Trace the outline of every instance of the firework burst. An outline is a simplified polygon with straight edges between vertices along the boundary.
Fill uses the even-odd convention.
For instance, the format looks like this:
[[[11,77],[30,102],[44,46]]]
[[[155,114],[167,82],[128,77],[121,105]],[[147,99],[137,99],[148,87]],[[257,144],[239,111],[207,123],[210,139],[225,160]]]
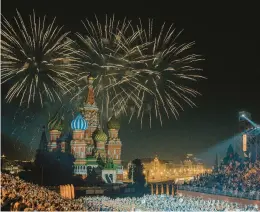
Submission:
[[[153,28],[153,20],[149,20],[147,26],[145,26],[140,19],[140,24],[136,26],[136,31],[143,32],[138,34],[139,36],[139,43],[145,43],[149,44],[142,52],[143,57],[150,59],[145,61],[134,71],[137,81],[133,82],[136,84],[135,91],[137,97],[135,102],[139,104],[132,104],[131,109],[131,118],[135,113],[141,120],[141,125],[144,114],[149,114],[150,126],[152,114],[155,114],[156,118],[159,118],[161,125],[162,123],[162,112],[169,118],[172,113],[177,118],[179,109],[183,110],[182,103],[186,103],[191,107],[196,106],[192,99],[201,93],[190,87],[192,82],[195,82],[199,79],[204,78],[198,73],[202,70],[193,65],[202,60],[202,56],[189,53],[195,42],[180,44],[176,41],[181,32],[178,33],[172,24],[167,29],[166,24],[163,24],[160,30],[156,35]]]
[[[94,82],[95,93],[100,101],[102,116],[105,116],[107,120],[112,113],[118,114],[121,113],[127,113],[127,109],[128,101],[130,100],[135,102],[138,97],[133,93],[133,89],[135,86],[134,81],[135,77],[134,73],[137,65],[144,62],[148,59],[142,55],[142,51],[147,47],[148,43],[137,44],[137,40],[140,36],[140,31],[134,31],[130,21],[124,20],[120,21],[116,21],[114,16],[109,19],[106,15],[105,23],[101,24],[97,17],[95,22],[88,21],[88,19],[83,23],[87,33],[84,35],[77,33],[80,46],[79,47],[78,55],[81,59],[85,72],[81,77],[81,79],[85,78],[90,74],[96,78]],[[87,85],[80,89],[83,91],[87,86]]]
[[[77,75],[78,60],[74,55],[75,51],[70,45],[74,42],[67,37],[70,32],[62,33],[62,27],[56,26],[55,19],[48,25],[45,17],[42,19],[36,17],[35,13],[29,16],[29,24],[26,24],[17,10],[17,17],[14,17],[14,25],[13,25],[3,17],[1,36],[1,67],[1,77],[2,83],[9,82],[11,85],[6,97],[7,102],[10,102],[16,98],[20,99],[20,106],[25,102],[29,105],[39,100],[42,106],[45,99],[49,99],[50,101],[61,100],[61,94],[69,91],[69,89],[74,83],[74,79]]]
[[[194,66],[198,61],[202,60],[201,55],[189,54],[195,42],[180,44],[176,41],[180,33],[171,25],[167,28],[164,23],[158,33],[154,33],[153,24],[153,20],[149,20],[146,27],[140,19],[140,24],[133,26],[129,20],[115,21],[114,15],[111,19],[107,17],[103,25],[96,17],[96,22],[87,21],[83,23],[87,33],[84,35],[77,33],[79,41],[79,48],[78,55],[81,59],[85,71],[81,77],[86,79],[89,74],[96,77],[94,86],[96,95],[99,97],[102,112],[106,114],[106,119],[110,116],[109,112],[116,114],[124,113],[128,115],[130,110],[130,121],[135,114],[140,119],[142,124],[144,116],[148,113],[151,127],[152,114],[159,119],[162,125],[162,119],[164,113],[169,119],[172,113],[177,119],[179,109],[183,110],[182,103],[186,103],[192,107],[196,104],[191,100],[200,93],[192,88],[191,82],[195,82],[202,77],[199,73],[201,69]],[[78,94],[88,86],[84,85]]]

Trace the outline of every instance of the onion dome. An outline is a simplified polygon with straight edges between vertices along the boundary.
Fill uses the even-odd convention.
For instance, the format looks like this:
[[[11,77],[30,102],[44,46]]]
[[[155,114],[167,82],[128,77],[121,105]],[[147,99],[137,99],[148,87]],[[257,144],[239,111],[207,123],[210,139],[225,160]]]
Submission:
[[[63,116],[60,116],[62,115],[58,112],[54,115],[53,119],[52,117],[48,123],[48,129],[51,130],[55,130],[62,131],[63,127]]]
[[[78,114],[76,118],[71,122],[71,126],[72,130],[86,130],[88,127],[88,123],[83,117],[81,114]]]
[[[98,142],[106,142],[108,138],[108,137],[103,131],[103,130],[98,129],[94,136],[94,140]]]
[[[120,124],[118,118],[117,120],[115,116],[112,116],[110,120],[109,120],[107,124],[109,130],[110,129],[115,129],[119,130],[120,128]]]

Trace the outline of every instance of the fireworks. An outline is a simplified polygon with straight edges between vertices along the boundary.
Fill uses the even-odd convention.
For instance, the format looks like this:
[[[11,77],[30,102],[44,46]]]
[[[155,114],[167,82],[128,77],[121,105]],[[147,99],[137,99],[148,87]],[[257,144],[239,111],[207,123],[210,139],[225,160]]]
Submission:
[[[192,65],[194,64],[202,59],[200,55],[192,54],[188,53],[195,43],[193,42],[189,43],[179,44],[175,41],[181,33],[177,33],[175,28],[171,25],[167,29],[164,23],[157,34],[154,33],[153,20],[149,20],[148,25],[145,27],[140,19],[140,24],[136,26],[136,30],[142,32],[139,35],[139,43],[149,43],[141,54],[148,58],[153,58],[142,63],[142,67],[139,67],[136,71],[137,77],[135,92],[138,100],[140,104],[138,106],[134,105],[131,116],[135,113],[141,120],[141,124],[145,113],[149,114],[150,124],[151,127],[151,118],[154,113],[157,119],[158,117],[162,125],[162,112],[169,118],[172,113],[177,118],[179,109],[183,110],[182,103],[183,101],[192,107],[196,105],[191,98],[201,94],[190,86],[191,82],[196,82],[199,78],[205,78],[198,74],[202,70]]]
[[[182,101],[193,107],[195,105],[191,98],[200,94],[194,89],[190,87],[190,82],[194,82],[203,77],[197,73],[202,70],[192,65],[203,59],[198,55],[188,53],[195,43],[179,44],[176,41],[179,35],[173,25],[166,29],[165,23],[157,34],[153,32],[153,21],[149,20],[148,25],[145,27],[140,19],[140,24],[136,26],[132,26],[130,22],[125,20],[116,22],[113,17],[109,19],[107,17],[104,26],[98,21],[94,24],[88,20],[84,25],[87,31],[87,36],[77,35],[84,47],[79,51],[87,72],[97,76],[95,89],[97,95],[103,94],[102,99],[113,112],[113,113],[130,112],[130,121],[134,114],[141,120],[141,125],[145,114],[149,114],[150,126],[153,113],[162,125],[163,112],[169,118],[172,113],[177,119],[179,109],[183,110]]]
[[[61,93],[68,92],[70,87],[74,84],[74,79],[76,75],[77,67],[77,58],[74,56],[75,50],[71,47],[72,41],[66,36],[70,33],[62,33],[62,27],[56,26],[55,19],[47,26],[46,17],[42,19],[36,17],[35,13],[29,16],[29,23],[27,26],[18,11],[17,13],[17,17],[14,18],[14,26],[3,17],[1,36],[1,58],[2,62],[1,77],[2,83],[9,82],[11,85],[6,97],[7,102],[11,102],[15,98],[20,98],[20,105],[26,102],[28,106],[33,103],[39,100],[42,106],[45,98],[51,101],[60,100]]]
[[[201,60],[201,56],[190,53],[195,42],[181,44],[177,43],[177,39],[180,35],[172,25],[167,28],[165,23],[156,34],[153,25],[153,20],[149,20],[147,26],[141,22],[137,25],[133,25],[126,18],[120,21],[116,21],[114,16],[105,18],[104,24],[97,19],[93,22],[87,19],[83,23],[86,33],[84,34],[76,33],[77,44],[68,38],[68,33],[62,33],[62,28],[55,25],[55,19],[50,25],[46,24],[45,19],[36,18],[35,13],[30,17],[28,27],[18,12],[14,27],[4,18],[2,26],[2,43],[1,47],[2,53],[2,82],[10,82],[12,86],[9,90],[6,97],[8,103],[15,98],[20,98],[20,104],[35,102],[37,97],[43,106],[44,98],[53,101],[57,98],[61,100],[60,94],[70,92],[76,93],[73,98],[73,102],[84,93],[88,85],[80,83],[90,75],[95,76],[94,87],[99,107],[101,107],[101,115],[107,120],[112,114],[130,114],[129,122],[134,115],[142,121],[148,113],[150,125],[153,115],[160,120],[161,125],[164,114],[169,118],[172,114],[177,118],[179,109],[183,110],[182,103],[186,103],[192,107],[196,104],[191,100],[200,93],[192,88],[192,83],[203,77],[198,73],[202,70],[194,65]]]
[[[106,16],[105,24],[104,22],[103,26],[97,18],[95,23],[87,20],[83,23],[87,33],[86,35],[77,34],[79,41],[79,48],[78,55],[81,59],[86,72],[81,77],[86,79],[89,74],[96,77],[95,84],[94,83],[95,92],[100,102],[102,116],[106,115],[106,120],[111,114],[108,113],[127,113],[126,108],[129,100],[136,101],[137,97],[133,98],[134,94],[132,91],[135,86],[132,82],[135,77],[133,74],[135,70],[135,66],[140,63],[141,63],[148,59],[141,55],[143,50],[148,44],[142,42],[139,46],[136,41],[139,37],[140,31],[134,31],[130,21],[125,20],[121,21],[115,21],[114,15],[111,19]],[[82,86],[81,91],[85,89],[88,86]]]

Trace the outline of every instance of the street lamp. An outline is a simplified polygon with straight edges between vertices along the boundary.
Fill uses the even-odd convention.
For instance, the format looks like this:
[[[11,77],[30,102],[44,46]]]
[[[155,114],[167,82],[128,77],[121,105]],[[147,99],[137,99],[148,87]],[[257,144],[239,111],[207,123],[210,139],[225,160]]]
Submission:
[[[134,168],[137,166],[135,164],[131,163],[131,167],[132,177],[132,184],[134,184],[134,177],[133,179],[134,172]]]

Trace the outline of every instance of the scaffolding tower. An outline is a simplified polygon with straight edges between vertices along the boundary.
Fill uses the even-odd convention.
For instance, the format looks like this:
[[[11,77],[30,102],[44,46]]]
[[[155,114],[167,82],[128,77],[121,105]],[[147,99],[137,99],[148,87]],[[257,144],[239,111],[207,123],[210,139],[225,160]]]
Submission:
[[[236,150],[239,154],[245,158],[246,158],[252,162],[256,162],[255,161],[260,159],[260,126],[255,123],[251,120],[251,114],[245,111],[241,111],[240,113],[239,111],[239,127],[241,135],[238,137],[239,141],[235,143],[239,145],[240,146],[235,145]]]

